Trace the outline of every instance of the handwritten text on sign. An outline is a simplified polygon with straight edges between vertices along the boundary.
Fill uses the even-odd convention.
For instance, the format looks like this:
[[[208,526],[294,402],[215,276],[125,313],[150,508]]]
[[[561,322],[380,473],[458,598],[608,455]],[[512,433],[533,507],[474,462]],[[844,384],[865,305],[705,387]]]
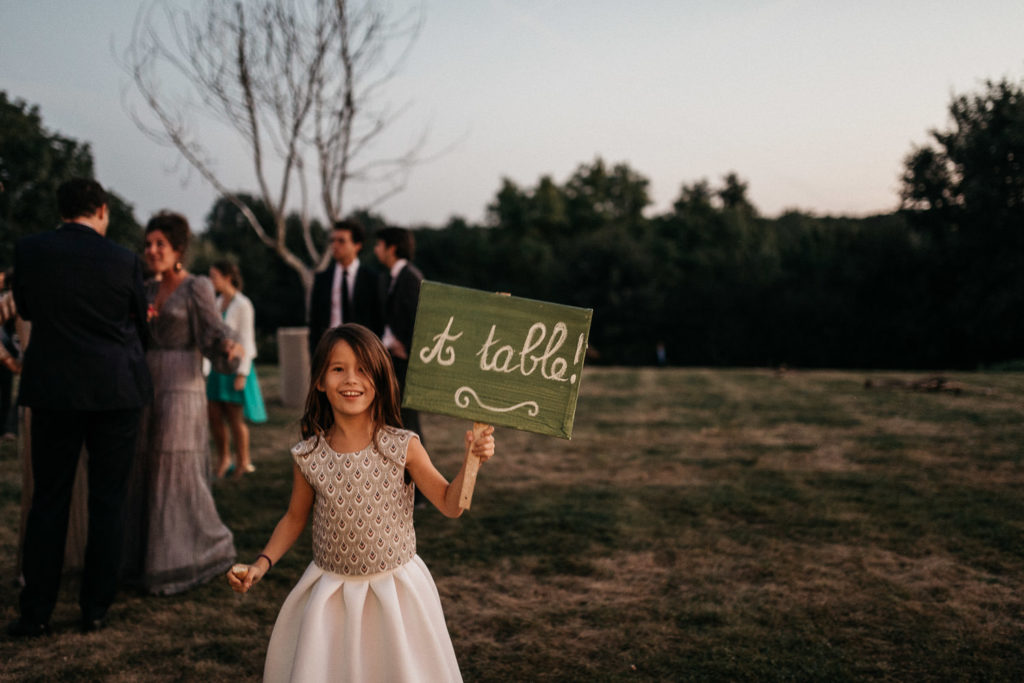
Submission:
[[[590,309],[583,309],[429,282],[422,283],[403,405],[408,407],[562,437],[570,438],[592,314]]]

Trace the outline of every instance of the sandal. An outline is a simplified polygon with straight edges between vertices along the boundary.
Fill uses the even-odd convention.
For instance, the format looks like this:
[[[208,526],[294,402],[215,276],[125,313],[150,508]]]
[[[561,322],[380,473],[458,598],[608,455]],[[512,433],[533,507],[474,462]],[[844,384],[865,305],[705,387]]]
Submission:
[[[252,473],[256,471],[255,465],[250,464],[245,467],[239,469],[235,474],[233,478],[240,479],[244,476]]]

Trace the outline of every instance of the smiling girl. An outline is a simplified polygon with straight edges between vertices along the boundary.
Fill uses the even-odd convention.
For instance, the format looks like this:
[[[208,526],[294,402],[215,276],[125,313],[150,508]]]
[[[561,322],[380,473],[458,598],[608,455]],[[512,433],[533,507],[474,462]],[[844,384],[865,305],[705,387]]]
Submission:
[[[328,329],[314,352],[310,388],[301,424],[304,440],[293,448],[293,490],[288,509],[254,563],[234,566],[227,576],[234,591],[244,593],[268,571],[294,543],[313,513],[313,560],[281,608],[268,648],[263,681],[456,681],[461,679],[435,583],[418,553],[413,522],[414,494],[416,486],[446,517],[460,516],[458,501],[466,465],[450,483],[438,472],[415,434],[400,428],[398,384],[387,351],[374,333],[355,323]],[[474,442],[472,430],[466,434],[466,446],[483,462],[494,454],[493,428],[488,428]]]

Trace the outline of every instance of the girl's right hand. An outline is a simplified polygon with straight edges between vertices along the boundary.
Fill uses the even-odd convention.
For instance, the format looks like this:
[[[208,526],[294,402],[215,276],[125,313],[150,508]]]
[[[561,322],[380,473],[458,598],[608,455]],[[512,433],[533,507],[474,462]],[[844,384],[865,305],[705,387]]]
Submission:
[[[244,347],[240,344],[230,339],[226,339],[224,342],[224,351],[226,354],[228,362],[241,358],[244,352]]]
[[[473,455],[479,459],[481,463],[485,462],[493,456],[495,452],[494,425],[489,425],[482,430],[478,437],[474,438],[474,434],[473,430],[468,430],[465,435],[466,446]]]
[[[256,564],[237,564],[233,565],[226,575],[230,586],[236,592],[244,594],[256,583],[260,580],[265,573],[261,563],[257,562]]]

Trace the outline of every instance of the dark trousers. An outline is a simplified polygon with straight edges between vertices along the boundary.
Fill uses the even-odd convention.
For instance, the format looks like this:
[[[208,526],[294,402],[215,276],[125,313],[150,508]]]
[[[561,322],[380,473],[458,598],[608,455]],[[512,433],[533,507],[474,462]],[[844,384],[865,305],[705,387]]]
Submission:
[[[400,411],[403,427],[419,435],[421,444],[425,446],[425,441],[421,429],[418,411],[402,407]],[[391,358],[398,382],[400,390],[400,396],[404,399],[406,377],[408,369],[408,360],[397,358],[392,354]],[[416,505],[421,505],[426,504],[427,500],[418,487],[415,490],[415,495],[414,500]]]
[[[420,436],[421,443],[424,442],[419,418],[418,411],[402,407],[400,412],[404,428],[414,432]],[[397,358],[392,355],[392,361],[400,389],[400,396],[404,399],[405,387],[405,382],[408,369],[408,360]]]
[[[79,602],[84,620],[101,619],[113,601],[116,591],[123,537],[122,505],[135,448],[141,410],[137,409],[108,411],[49,410],[33,408],[31,424],[33,495],[27,522],[23,552],[23,571],[25,582],[20,598],[22,620],[29,623],[47,623],[55,606],[63,564],[72,489],[83,443],[88,451],[88,532]]]

